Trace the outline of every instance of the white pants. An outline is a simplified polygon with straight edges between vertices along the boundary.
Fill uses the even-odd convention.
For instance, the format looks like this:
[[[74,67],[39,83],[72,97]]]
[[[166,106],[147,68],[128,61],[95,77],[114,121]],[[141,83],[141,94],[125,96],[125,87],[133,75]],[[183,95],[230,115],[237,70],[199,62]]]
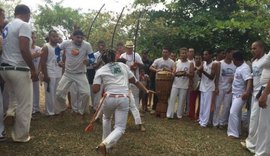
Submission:
[[[39,95],[40,97],[39,85],[39,81],[35,81],[34,83],[33,81],[33,108],[32,113],[40,112],[39,103],[39,97],[40,99]]]
[[[78,88],[75,83],[73,83],[70,88],[71,104],[72,109],[73,111],[82,115],[85,113],[83,112],[89,113],[89,109],[85,109],[83,105],[82,104],[82,98],[81,100],[80,95],[78,91]]]
[[[4,111],[3,108],[4,110],[3,103],[3,98],[1,88],[0,91],[0,137],[4,137],[3,136],[2,134],[5,129],[4,123],[3,120],[4,115]]]
[[[138,110],[140,110],[140,106],[139,93],[140,90],[133,84],[130,84],[130,89],[132,92],[135,100],[135,104]]]
[[[94,103],[94,95],[92,87],[92,84],[89,84],[90,90],[90,104],[93,108],[94,109],[96,110],[97,109],[97,105],[96,107]],[[95,108],[93,107],[95,106]]]
[[[228,136],[232,136],[238,138],[240,138],[239,137],[241,133],[241,118],[242,108],[246,101],[242,100],[241,95],[233,95],[232,101],[232,105],[230,111],[229,119],[228,124],[227,134]]]
[[[120,138],[124,133],[126,128],[127,119],[129,107],[129,98],[127,97],[116,98],[110,97],[106,97],[104,101],[103,112],[103,130],[102,143],[106,145],[106,148],[111,148]],[[111,131],[111,121],[113,113],[114,113],[115,121],[114,129],[115,130]]]
[[[232,93],[227,93],[227,90],[223,89],[224,90],[220,89],[219,91],[219,95],[217,97],[216,95],[215,104],[215,108],[213,116],[213,126],[224,125],[226,125],[228,121],[229,114],[232,98]],[[223,104],[223,110],[221,113],[221,107]]]
[[[33,85],[32,81],[30,77],[30,72],[22,71],[9,70],[7,71],[0,71],[1,75],[5,82],[5,84],[14,94],[9,97],[11,101],[16,101],[16,109],[15,116],[16,114],[14,126],[11,133],[12,139],[15,141],[22,142],[26,142],[30,140],[30,136],[29,136],[31,117],[32,113],[33,99]]]
[[[260,112],[260,108],[258,102],[258,101],[255,96],[257,94],[255,94],[252,96],[251,107],[250,121],[249,128],[249,132],[248,136],[246,140],[246,146],[249,150],[250,152],[255,153],[255,150],[257,138],[257,132],[259,121]]]
[[[2,92],[3,99],[3,105],[4,115],[8,109],[10,101],[9,103],[9,90],[7,85],[5,83],[3,93]]]
[[[100,85],[100,90],[96,93],[93,94],[94,99],[93,102],[93,109],[96,110],[100,101],[103,90],[103,85]]]
[[[269,148],[270,142],[270,106],[270,97],[268,94],[267,103],[267,107],[264,109],[260,108],[260,113],[257,134],[257,139],[255,151],[255,155],[258,156],[270,156],[270,146]]]
[[[213,96],[213,91],[208,91],[210,92],[201,92],[200,106],[199,123],[201,126],[206,127],[208,123],[210,116],[211,100],[212,94]]]
[[[177,118],[182,118],[183,114],[184,105],[186,104],[187,94],[188,90],[187,89],[177,88],[172,87],[170,96],[169,101],[169,102],[166,115],[168,119],[169,118],[173,118],[174,116],[176,100],[178,98],[177,116]]]
[[[45,97],[45,114],[48,115],[53,115],[55,114],[54,107],[56,104],[57,103],[56,98],[56,89],[61,78],[54,78],[50,77],[50,81],[49,86],[50,89],[48,93],[47,89],[48,85],[47,83],[44,83]]]
[[[90,90],[86,74],[73,74],[65,72],[62,77],[58,85],[56,92],[56,99],[57,101],[55,105],[55,113],[57,114],[63,111],[65,111],[66,107],[66,97],[70,87],[73,84],[71,83],[75,83],[78,88],[79,99],[83,102],[82,103],[81,108],[83,109],[83,113],[88,111],[85,110],[90,108],[87,107],[89,106]]]
[[[135,100],[132,92],[130,90],[129,97],[130,99],[129,108],[132,114],[135,121],[135,123],[136,125],[141,124],[142,124],[141,117],[138,109],[135,104]]]

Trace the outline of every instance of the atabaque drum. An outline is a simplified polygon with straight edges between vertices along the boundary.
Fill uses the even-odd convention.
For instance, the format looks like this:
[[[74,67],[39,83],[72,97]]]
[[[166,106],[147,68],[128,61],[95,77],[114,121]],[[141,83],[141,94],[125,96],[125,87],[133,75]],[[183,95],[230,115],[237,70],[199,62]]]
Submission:
[[[160,116],[161,117],[166,117],[166,113],[168,105],[168,101],[170,94],[172,86],[173,81],[173,77],[171,73],[172,72],[163,71],[161,71],[156,74],[156,91],[158,99],[156,110],[156,115]]]

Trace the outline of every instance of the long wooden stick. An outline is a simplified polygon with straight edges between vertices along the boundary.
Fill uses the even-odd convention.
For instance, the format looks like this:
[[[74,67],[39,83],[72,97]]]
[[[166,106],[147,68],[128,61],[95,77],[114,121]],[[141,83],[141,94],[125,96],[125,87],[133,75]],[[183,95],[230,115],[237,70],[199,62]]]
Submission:
[[[116,25],[115,25],[112,37],[111,44],[111,49],[113,49],[114,36],[115,36],[116,29],[121,18],[124,10],[125,8],[124,6],[118,18]]]
[[[94,114],[89,123],[85,129],[85,132],[90,132],[93,130],[94,124],[93,126],[94,123],[97,119],[102,109],[101,109],[103,105],[105,97],[106,97],[106,93],[102,98],[101,101],[98,106]]]
[[[92,22],[89,28],[87,35],[87,42],[89,39],[90,35],[93,25],[95,22],[102,9],[105,5],[105,2],[99,10]]]

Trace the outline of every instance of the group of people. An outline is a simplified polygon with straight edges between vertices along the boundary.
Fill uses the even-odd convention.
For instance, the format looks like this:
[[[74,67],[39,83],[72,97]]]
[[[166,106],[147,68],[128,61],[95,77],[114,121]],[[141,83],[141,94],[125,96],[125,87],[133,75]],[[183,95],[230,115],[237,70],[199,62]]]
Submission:
[[[270,112],[268,95],[270,91],[270,67],[269,63],[270,55],[266,53],[266,45],[261,41],[256,41],[250,46],[253,56],[251,65],[245,62],[243,51],[228,47],[225,51],[216,50],[216,60],[212,58],[213,54],[212,50],[203,50],[201,54],[195,52],[194,48],[179,48],[179,60],[177,55],[173,55],[169,47],[163,47],[162,52],[162,57],[150,62],[148,55],[148,51],[144,50],[141,55],[133,51],[135,46],[132,41],[117,44],[116,51],[106,49],[105,41],[98,41],[98,51],[94,53],[91,44],[84,40],[84,33],[79,29],[74,30],[69,40],[61,41],[56,30],[51,30],[48,34],[48,41],[41,47],[36,46],[36,37],[29,23],[30,15],[30,10],[28,6],[20,4],[16,6],[13,20],[4,26],[5,14],[4,10],[0,8],[0,25],[2,26],[0,74],[3,83],[0,98],[0,141],[5,141],[5,126],[3,121],[9,118],[15,120],[11,135],[14,142],[27,142],[31,139],[29,134],[32,115],[40,112],[39,103],[39,79],[44,82],[45,94],[45,116],[63,115],[67,108],[66,101],[69,91],[71,99],[71,108],[73,112],[82,115],[89,112],[89,103],[95,111],[99,111],[98,106],[102,97],[104,98],[102,110],[103,131],[102,142],[97,146],[97,150],[103,155],[118,141],[125,131],[129,109],[141,131],[145,131],[140,111],[145,112],[149,111],[149,103],[152,107],[151,114],[156,114],[159,97],[155,94],[152,102],[147,99],[151,99],[152,94],[148,94],[150,89],[156,90],[155,75],[164,70],[173,76],[171,89],[166,112],[166,118],[171,119],[176,118],[181,119],[185,114],[198,121],[199,125],[204,128],[211,124],[217,128],[227,128],[227,135],[232,138],[239,138],[241,134],[241,113],[244,105],[250,103],[249,135],[247,139],[240,144],[256,155],[270,155],[270,136],[268,132],[270,128]],[[114,115],[115,125],[113,131],[111,125],[112,115]]]
[[[216,128],[227,129],[227,135],[231,138],[240,138],[243,106],[249,106],[247,113],[249,125],[249,134],[245,142],[241,142],[242,146],[246,148],[251,152],[257,155],[270,155],[269,140],[269,107],[267,107],[270,102],[268,98],[269,90],[269,60],[270,54],[266,54],[266,46],[263,41],[259,40],[252,43],[251,50],[253,57],[251,61],[245,61],[244,56],[246,53],[240,50],[232,48],[228,48],[225,50],[216,50],[216,59],[212,58],[214,53],[210,50],[203,50],[201,54],[194,53],[194,48],[179,48],[179,59],[174,61],[170,57],[170,53],[167,47],[163,49],[161,58],[156,59],[150,67],[150,70],[156,73],[162,71],[166,71],[173,75],[171,91],[168,101],[166,116],[169,120],[175,118],[181,119],[185,113],[191,118],[197,120],[199,125],[203,128],[211,125]],[[154,113],[156,108],[155,103],[158,99],[154,103],[152,108]]]

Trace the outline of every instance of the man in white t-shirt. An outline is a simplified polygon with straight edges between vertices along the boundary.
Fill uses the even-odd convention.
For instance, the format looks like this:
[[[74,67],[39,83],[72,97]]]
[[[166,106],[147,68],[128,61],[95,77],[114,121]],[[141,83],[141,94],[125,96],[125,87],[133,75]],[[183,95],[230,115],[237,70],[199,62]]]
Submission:
[[[136,79],[133,74],[130,70],[128,66],[120,62],[115,62],[115,55],[114,51],[108,50],[102,55],[102,59],[105,65],[98,69],[95,76],[93,84],[93,91],[94,93],[98,92],[101,88],[101,84],[105,85],[104,86],[105,94],[105,98],[103,106],[103,130],[102,141],[97,148],[97,151],[103,156],[105,156],[107,149],[111,148],[120,138],[124,134],[126,126],[129,107],[129,97],[128,99],[129,86],[128,88],[129,83],[133,83],[139,88],[147,92],[149,91]],[[114,114],[115,121],[114,129],[115,130],[111,131],[111,122],[113,113]]]
[[[233,62],[237,68],[236,69],[234,76],[232,87],[232,104],[230,109],[230,113],[228,123],[227,135],[232,138],[239,138],[239,137],[241,133],[241,115],[242,107],[245,103],[250,95],[252,90],[252,80],[251,71],[250,67],[246,64],[243,57],[244,53],[238,50],[233,53]]]
[[[192,80],[194,72],[194,67],[193,63],[188,61],[187,58],[187,48],[180,48],[179,53],[180,51],[180,60],[176,61],[176,63],[173,69],[173,73],[175,76],[173,82],[170,96],[167,110],[166,117],[169,118],[174,118],[174,111],[177,97],[178,99],[177,117],[178,119],[182,118],[184,110],[183,111],[185,102],[186,104],[186,99],[189,87],[190,89],[191,83],[190,79],[191,80]]]
[[[89,110],[90,89],[86,75],[86,68],[85,61],[91,63],[91,55],[93,55],[93,52],[91,44],[83,40],[84,36],[83,32],[80,30],[75,30],[72,35],[72,40],[64,41],[56,48],[55,52],[57,56],[57,62],[60,62],[61,58],[60,54],[61,50],[65,50],[65,71],[61,78],[56,91],[56,97],[57,101],[55,104],[55,114],[58,114],[64,112],[66,108],[66,104],[65,104],[67,93],[72,83],[76,83],[80,97],[79,98],[82,102],[79,113],[82,115]]]
[[[10,90],[10,103],[17,103],[12,106],[16,106],[15,111],[15,119],[14,126],[11,133],[12,138],[14,142],[27,142],[31,139],[29,134],[31,118],[33,102],[33,85],[32,80],[37,82],[38,78],[32,58],[30,49],[31,45],[31,32],[32,32],[30,24],[28,23],[30,18],[30,10],[28,6],[20,4],[15,7],[15,18],[4,28],[3,35],[3,52],[1,57],[2,61],[1,65],[0,70],[1,75],[5,82],[5,84]]]
[[[260,80],[262,73],[263,68],[262,66],[266,57],[265,51],[266,53],[266,47],[264,42],[260,41],[256,41],[252,43],[251,47],[251,51],[253,55],[255,60],[252,62],[252,66],[253,86],[253,90],[251,104],[250,120],[249,127],[249,132],[248,136],[245,141],[240,143],[247,148],[250,152],[255,153],[255,149],[257,140],[257,132],[259,120],[260,112],[260,108],[258,102],[258,98],[257,100],[256,96],[259,92],[261,88]]]
[[[158,72],[163,71],[167,71],[172,73],[175,62],[171,59],[169,58],[171,51],[170,53],[170,48],[166,47],[165,46],[162,50],[162,57],[154,60],[154,61],[150,67],[149,70],[157,74]],[[151,112],[149,113],[154,114],[156,113],[156,109],[158,101],[157,95],[154,95],[153,103]],[[156,85],[158,84],[155,84],[155,91],[156,89]]]

